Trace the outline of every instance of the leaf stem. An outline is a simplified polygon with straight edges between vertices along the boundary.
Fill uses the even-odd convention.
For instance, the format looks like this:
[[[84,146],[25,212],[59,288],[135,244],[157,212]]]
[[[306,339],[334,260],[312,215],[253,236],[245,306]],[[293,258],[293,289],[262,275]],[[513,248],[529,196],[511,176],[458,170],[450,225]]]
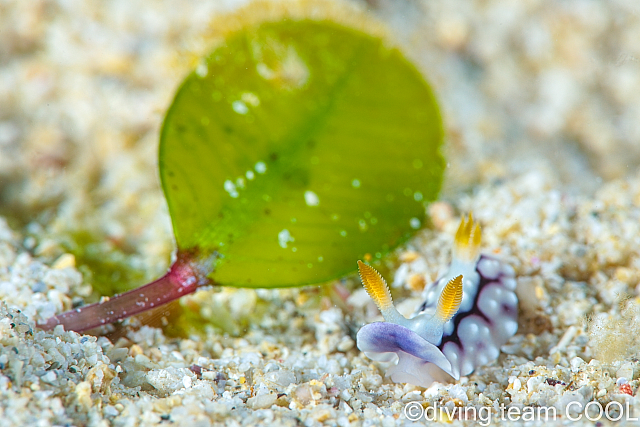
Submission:
[[[188,294],[195,292],[198,288],[211,284],[211,280],[207,276],[207,272],[200,268],[200,262],[190,253],[178,253],[177,259],[165,275],[150,283],[130,291],[115,296],[100,302],[84,306],[58,315],[48,319],[38,326],[48,331],[59,325],[63,325],[65,329],[80,332],[111,323],[132,316],[168,303]]]

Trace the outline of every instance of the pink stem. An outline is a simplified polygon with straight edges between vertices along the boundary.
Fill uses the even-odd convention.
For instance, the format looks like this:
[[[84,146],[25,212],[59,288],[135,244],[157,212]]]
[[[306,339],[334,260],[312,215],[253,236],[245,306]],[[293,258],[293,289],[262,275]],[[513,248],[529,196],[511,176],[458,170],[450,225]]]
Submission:
[[[155,281],[141,287],[113,297],[105,301],[84,306],[55,316],[38,325],[41,329],[49,330],[58,325],[63,325],[65,329],[80,332],[111,323],[143,312],[170,302],[195,291],[200,287],[211,283],[204,273],[188,254],[179,254],[176,261],[165,275]]]

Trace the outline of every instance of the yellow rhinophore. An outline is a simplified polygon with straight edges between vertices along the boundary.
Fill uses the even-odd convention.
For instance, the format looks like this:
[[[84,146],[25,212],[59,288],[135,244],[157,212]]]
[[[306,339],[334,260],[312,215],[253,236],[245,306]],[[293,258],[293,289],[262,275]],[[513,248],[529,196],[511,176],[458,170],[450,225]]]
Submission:
[[[377,271],[372,267],[358,260],[358,267],[361,280],[367,292],[379,309],[383,313],[393,306],[393,302],[387,283]]]
[[[445,323],[451,319],[457,312],[461,303],[463,295],[462,275],[459,275],[448,282],[448,283],[443,290],[438,302],[435,316],[444,323]]]
[[[470,212],[467,220],[463,215],[458,229],[456,233],[454,245],[454,257],[462,261],[474,262],[480,254],[480,248],[482,237],[481,229],[479,223],[474,223],[473,218]]]

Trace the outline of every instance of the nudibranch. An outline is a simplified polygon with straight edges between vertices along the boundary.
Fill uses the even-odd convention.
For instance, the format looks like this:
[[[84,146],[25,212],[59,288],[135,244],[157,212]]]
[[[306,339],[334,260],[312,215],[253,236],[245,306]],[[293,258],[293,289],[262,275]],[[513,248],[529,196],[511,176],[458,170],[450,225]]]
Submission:
[[[463,217],[455,237],[451,263],[446,273],[431,285],[425,288],[425,300],[411,319],[407,319],[395,309],[388,286],[380,274],[370,266],[358,261],[360,276],[366,290],[378,307],[385,321],[368,324],[362,327],[357,334],[357,346],[368,357],[377,361],[388,362],[397,361],[386,373],[395,382],[412,384],[427,387],[434,381],[445,381],[472,373],[476,367],[489,363],[497,358],[501,347],[517,330],[518,301],[515,291],[516,284],[514,268],[496,258],[480,253],[481,230],[470,214],[467,220]]]

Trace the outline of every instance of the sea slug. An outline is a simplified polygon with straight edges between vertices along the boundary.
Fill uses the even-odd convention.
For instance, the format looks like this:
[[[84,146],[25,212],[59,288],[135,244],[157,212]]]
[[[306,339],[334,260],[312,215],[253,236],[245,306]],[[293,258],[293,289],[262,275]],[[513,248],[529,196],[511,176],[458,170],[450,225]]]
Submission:
[[[411,319],[407,319],[395,309],[387,284],[379,273],[370,266],[358,261],[360,276],[365,288],[380,310],[385,321],[368,324],[362,327],[357,334],[357,347],[371,359],[384,362],[397,362],[389,368],[387,374],[394,382],[407,383],[427,387],[434,381],[458,380],[461,376],[471,374],[476,367],[490,363],[498,357],[501,346],[517,332],[518,300],[515,291],[516,284],[514,271],[511,266],[494,257],[480,254],[481,230],[470,214],[467,220],[463,217],[455,237],[451,264],[445,274],[425,289],[425,300]]]

